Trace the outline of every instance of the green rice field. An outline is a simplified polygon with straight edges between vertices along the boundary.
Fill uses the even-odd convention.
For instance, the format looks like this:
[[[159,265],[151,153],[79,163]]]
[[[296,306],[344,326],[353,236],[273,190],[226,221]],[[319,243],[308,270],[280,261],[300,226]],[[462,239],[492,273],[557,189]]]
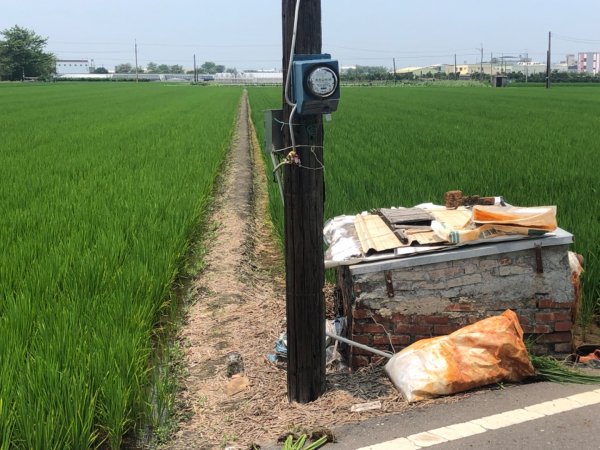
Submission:
[[[133,427],[148,402],[149,361],[156,324],[169,299],[172,286],[189,245],[189,239],[201,220],[228,146],[241,93],[239,88],[210,89],[190,86],[115,84],[0,84],[0,338],[0,449],[56,449],[96,447],[103,443],[117,449],[124,434]]]
[[[445,191],[460,189],[466,194],[489,196],[502,195],[509,203],[520,206],[557,205],[559,226],[573,233],[576,240],[574,249],[585,256],[583,317],[588,319],[600,296],[600,142],[600,88],[595,86],[557,87],[547,90],[540,87],[512,89],[430,87],[384,88],[352,87],[343,89],[339,109],[325,126],[324,156],[326,191],[325,217],[355,213],[377,207],[410,206],[425,202],[442,203]],[[262,110],[281,107],[281,89],[255,88],[249,91],[255,124],[262,137]],[[271,186],[271,207],[275,221],[282,230],[282,206],[276,186]]]

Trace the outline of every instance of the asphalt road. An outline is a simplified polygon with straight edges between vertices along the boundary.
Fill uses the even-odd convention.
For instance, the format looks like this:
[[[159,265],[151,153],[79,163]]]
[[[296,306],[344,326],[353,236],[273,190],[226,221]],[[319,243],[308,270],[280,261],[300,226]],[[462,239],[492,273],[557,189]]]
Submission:
[[[413,443],[423,443],[423,441],[402,439],[419,433],[450,426],[458,430],[471,429],[479,433],[439,443],[429,442],[433,448],[445,450],[456,449],[526,449],[530,450],[545,449],[600,449],[600,385],[564,385],[546,382],[507,386],[503,389],[485,390],[474,393],[468,397],[458,399],[456,403],[433,404],[400,414],[342,426],[335,430],[339,442],[325,446],[325,450],[370,448],[377,450],[423,448]],[[510,413],[487,420],[499,429],[479,428],[470,421],[510,411]],[[552,405],[542,403],[571,396],[580,393],[586,393],[578,397],[581,404],[575,404],[570,400],[560,400]],[[515,424],[503,424],[503,419],[509,423],[520,414],[528,415],[529,420]],[[574,409],[561,412],[565,405]],[[588,400],[594,404],[582,406]]]

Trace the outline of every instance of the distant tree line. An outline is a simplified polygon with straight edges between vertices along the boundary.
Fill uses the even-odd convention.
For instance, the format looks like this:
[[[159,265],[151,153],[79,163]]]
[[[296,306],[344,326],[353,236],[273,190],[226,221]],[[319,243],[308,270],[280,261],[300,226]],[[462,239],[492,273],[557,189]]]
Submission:
[[[16,81],[31,77],[34,78],[44,78],[49,77],[55,72],[55,56],[51,53],[44,51],[48,39],[38,35],[33,31],[16,25],[11,28],[1,31],[0,48],[0,79],[5,80]]]
[[[193,73],[193,70],[188,70],[187,73],[181,65],[176,65],[158,64],[154,62],[150,62],[144,67],[137,67],[137,73],[142,73],[159,74],[163,73],[176,74]],[[219,65],[211,61],[207,61],[197,68],[199,74],[212,74],[228,72],[229,73],[237,74],[237,69],[233,68],[227,68],[223,65]],[[124,63],[115,67],[115,73],[136,73],[135,67],[129,63]]]
[[[551,73],[551,82],[555,82],[562,83],[560,82],[573,83],[600,83],[600,76],[589,73],[584,73],[568,72],[553,70]],[[527,80],[528,82],[541,83],[546,81],[546,73],[537,73],[528,75]],[[506,74],[510,80],[514,80],[516,82],[525,82],[526,78],[525,74],[520,72],[512,72]]]
[[[353,68],[345,70],[340,76],[342,81],[362,82],[367,81],[378,81],[393,80],[393,73],[390,72],[388,68],[381,66],[360,66],[358,65]]]

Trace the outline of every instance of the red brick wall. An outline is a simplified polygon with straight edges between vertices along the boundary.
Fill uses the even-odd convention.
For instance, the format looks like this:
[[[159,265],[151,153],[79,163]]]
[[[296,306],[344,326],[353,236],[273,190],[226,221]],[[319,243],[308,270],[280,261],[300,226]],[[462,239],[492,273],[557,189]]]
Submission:
[[[402,297],[402,293],[397,291],[395,298],[374,298],[373,292],[379,292],[370,287],[376,283],[369,281],[370,285],[362,285],[353,278],[348,268],[340,268],[338,272],[338,286],[341,290],[343,307],[347,322],[347,338],[380,350],[397,352],[419,339],[445,335],[487,317],[501,314],[505,309],[511,309],[517,313],[526,338],[535,340],[531,349],[537,354],[562,354],[571,352],[574,300],[569,301],[563,290],[563,298],[555,302],[548,293],[534,294],[524,298],[498,298],[497,291],[491,299],[480,296],[450,298],[444,297],[435,303],[440,309],[423,314],[418,313],[418,291],[416,297]],[[355,347],[348,347],[349,365],[354,368],[368,365],[382,358],[369,352]],[[482,266],[501,267],[505,258],[500,258],[496,266],[484,260]],[[440,270],[432,267],[428,276],[431,281],[436,282],[432,274],[436,274]],[[403,308],[401,313],[393,309],[397,305],[403,305],[395,309]],[[510,277],[505,277],[507,283],[511,283]],[[398,274],[394,274],[395,279],[402,278]],[[426,295],[431,299],[431,289]],[[484,272],[484,278],[491,275]],[[382,277],[382,285],[386,286]],[[413,272],[412,277],[418,278]]]

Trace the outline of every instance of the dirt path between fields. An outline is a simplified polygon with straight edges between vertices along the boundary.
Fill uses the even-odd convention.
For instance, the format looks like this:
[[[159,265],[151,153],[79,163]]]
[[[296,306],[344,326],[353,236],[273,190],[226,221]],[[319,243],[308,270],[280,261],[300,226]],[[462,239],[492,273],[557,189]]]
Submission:
[[[265,355],[273,351],[274,343],[285,328],[285,290],[282,256],[276,244],[268,214],[267,179],[259,147],[249,115],[247,97],[244,92],[240,108],[238,123],[222,184],[216,197],[211,222],[217,225],[207,241],[206,267],[195,281],[195,298],[179,337],[184,347],[187,372],[179,402],[185,405],[178,413],[187,417],[166,447],[172,449],[249,448],[252,443],[274,442],[278,436],[292,429],[311,430],[403,410],[407,407],[379,367],[352,373],[329,374],[327,393],[314,402],[305,406],[287,401],[285,370],[267,361]],[[244,373],[249,385],[243,389],[245,379],[238,380],[243,388],[235,394],[227,393],[227,388],[232,379],[227,376],[227,359],[231,352],[237,352],[243,357]],[[382,400],[382,410],[351,413],[350,406],[376,399]]]

